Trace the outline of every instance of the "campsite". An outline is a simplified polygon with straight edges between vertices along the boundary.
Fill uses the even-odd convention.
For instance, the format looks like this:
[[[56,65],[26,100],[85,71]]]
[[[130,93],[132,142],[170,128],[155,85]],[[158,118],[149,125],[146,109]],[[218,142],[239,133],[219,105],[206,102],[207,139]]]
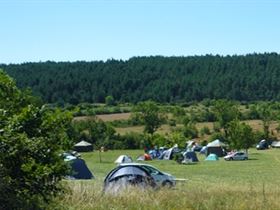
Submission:
[[[85,160],[89,168],[95,174],[95,180],[83,181],[75,180],[67,183],[73,191],[73,195],[67,195],[62,201],[63,205],[68,209],[123,209],[128,206],[132,209],[146,209],[145,205],[149,205],[149,209],[242,209],[246,210],[265,209],[279,209],[280,183],[279,179],[280,169],[280,163],[279,154],[280,150],[276,149],[265,150],[259,151],[255,149],[249,149],[249,155],[250,159],[246,161],[227,162],[221,158],[217,161],[205,161],[205,155],[198,154],[199,163],[192,165],[177,164],[174,160],[153,160],[144,162],[154,166],[163,171],[170,173],[176,177],[186,179],[186,181],[178,181],[176,185],[173,189],[161,189],[156,191],[133,189],[121,193],[105,195],[102,194],[103,183],[104,179],[108,172],[116,166],[115,159],[120,155],[125,154],[130,155],[134,161],[144,151],[140,150],[118,150],[101,153],[101,161],[100,163],[99,152],[82,153],[82,156]]]
[[[0,210],[280,210],[280,46],[279,41],[280,1],[250,0],[112,0],[61,0],[57,1],[13,0],[0,0],[1,13],[0,56]]]

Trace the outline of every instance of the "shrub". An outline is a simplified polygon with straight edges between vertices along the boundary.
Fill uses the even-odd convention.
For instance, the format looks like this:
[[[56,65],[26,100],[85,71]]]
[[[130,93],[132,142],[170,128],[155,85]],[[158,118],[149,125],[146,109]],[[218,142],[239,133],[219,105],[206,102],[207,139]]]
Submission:
[[[206,126],[205,126],[201,128],[200,133],[202,136],[206,134],[206,135],[210,135],[211,134],[210,129]]]
[[[3,112],[0,119],[0,128],[1,126],[0,138],[0,209],[44,209],[52,200],[63,189],[59,182],[66,173],[67,168],[59,154],[64,149],[70,145],[68,134],[70,131],[70,124],[72,117],[70,113],[62,112],[57,109],[50,109],[45,107],[41,107],[32,100],[32,96],[26,94],[17,89],[14,81],[0,70],[0,106]]]

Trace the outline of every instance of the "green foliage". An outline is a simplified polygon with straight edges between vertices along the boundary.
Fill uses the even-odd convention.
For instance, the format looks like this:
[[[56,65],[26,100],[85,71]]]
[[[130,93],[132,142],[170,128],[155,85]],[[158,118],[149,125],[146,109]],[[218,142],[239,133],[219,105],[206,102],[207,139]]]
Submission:
[[[209,127],[205,126],[203,127],[202,127],[200,131],[200,135],[203,136],[206,134],[206,135],[210,135],[211,133]]]
[[[126,106],[123,107],[119,106],[108,106],[100,105],[85,103],[80,103],[82,104],[78,104],[75,108],[73,106],[69,105],[64,109],[69,110],[73,112],[75,116],[94,116],[100,114],[107,114],[122,113],[126,113],[131,111],[131,108]]]
[[[273,53],[265,53],[263,54],[253,54],[237,56],[224,56],[214,55],[179,57],[164,57],[160,56],[140,57],[134,57],[126,61],[119,60],[115,60],[88,62],[45,62],[4,65],[0,65],[0,67],[6,70],[10,75],[16,79],[20,88],[31,87],[33,92],[43,98],[44,102],[66,104],[68,103],[75,104],[86,102],[91,103],[105,103],[107,95],[111,95],[115,101],[136,103],[142,101],[151,100],[159,102],[180,103],[184,103],[188,106],[194,101],[204,101],[203,103],[208,105],[212,103],[210,99],[228,99],[240,101],[280,100],[279,87],[279,82],[280,78],[279,69],[279,65],[280,55]]]
[[[105,104],[108,106],[112,106],[115,105],[115,101],[113,97],[114,96],[106,96],[105,100]]]
[[[250,126],[237,120],[234,120],[229,123],[228,132],[228,142],[231,148],[239,150],[242,149],[249,149],[255,142],[255,136],[251,127]]]
[[[136,115],[141,119],[145,126],[144,131],[148,133],[149,134],[153,134],[160,126],[163,122],[165,118],[163,114],[161,113],[159,108],[155,102],[151,101],[147,101],[145,102],[141,102],[136,105],[133,110],[135,115]]]
[[[152,138],[152,146],[157,146],[159,148],[161,146],[167,146],[166,141],[167,143],[167,140],[165,136],[163,135],[161,135],[157,133],[153,135]]]
[[[76,141],[86,140],[87,141],[91,143],[96,147],[94,148],[100,148],[102,145],[106,148],[113,148],[114,140],[117,138],[115,130],[108,124],[107,124],[101,120],[96,119],[98,118],[94,118],[86,121],[74,121],[73,124],[76,134]]]
[[[261,120],[263,121],[263,129],[266,140],[270,138],[269,129],[270,125],[272,121],[273,120],[277,118],[278,113],[273,112],[272,105],[273,104],[265,103],[259,103],[257,107],[257,111]]]
[[[228,132],[227,131],[229,123],[233,120],[238,119],[239,119],[240,115],[237,104],[232,101],[226,100],[217,100],[214,105],[213,110],[221,128],[223,129],[225,133],[225,137],[227,137]]]
[[[226,139],[223,133],[219,132],[214,132],[210,137],[209,141],[212,141],[218,139],[222,141],[222,142],[226,142]]]
[[[121,146],[117,149],[137,149],[144,148],[144,145],[142,145],[142,140],[144,137],[144,135],[142,134],[131,132],[130,133],[126,133],[126,134],[120,137]]]
[[[185,147],[186,141],[187,140],[185,135],[184,134],[184,133],[179,130],[172,132],[168,137],[168,138],[166,146],[171,147],[172,147],[176,144],[181,148]]]
[[[16,88],[14,81],[0,70],[0,103],[2,115],[1,116],[0,149],[0,195],[0,209],[42,209],[47,204],[52,201],[53,197],[61,192],[62,188],[59,182],[66,173],[67,168],[59,154],[62,150],[67,148],[70,144],[68,135],[71,129],[69,128],[72,118],[70,113],[62,112],[59,110],[52,110],[42,107],[37,106],[38,99],[36,100],[26,92],[22,92]]]
[[[182,130],[183,136],[188,139],[192,139],[198,137],[198,131],[195,124],[196,124],[194,120],[188,117],[184,117],[183,121],[184,127],[181,129],[178,130]]]
[[[195,125],[196,124],[191,123],[189,124],[184,126],[183,131],[184,138],[185,137],[189,139],[197,138],[198,136],[198,131]]]

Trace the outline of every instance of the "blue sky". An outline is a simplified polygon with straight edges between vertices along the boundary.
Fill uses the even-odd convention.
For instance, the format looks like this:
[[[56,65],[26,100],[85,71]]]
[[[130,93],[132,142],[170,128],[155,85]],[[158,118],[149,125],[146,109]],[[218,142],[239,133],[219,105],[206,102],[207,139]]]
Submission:
[[[127,59],[134,56],[162,55],[167,56],[180,56],[214,54],[226,55],[271,52],[280,53],[280,1],[276,0],[170,0],[43,0],[0,0],[0,63],[18,63],[34,61],[44,61],[48,60],[57,61],[95,60],[120,59]]]

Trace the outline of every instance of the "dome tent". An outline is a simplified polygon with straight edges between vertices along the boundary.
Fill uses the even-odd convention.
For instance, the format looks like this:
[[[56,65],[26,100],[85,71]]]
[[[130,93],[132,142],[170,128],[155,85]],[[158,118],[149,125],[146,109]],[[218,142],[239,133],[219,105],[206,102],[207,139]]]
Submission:
[[[195,152],[191,151],[187,151],[183,153],[184,160],[181,162],[188,163],[193,162],[197,162],[199,161]]]
[[[205,160],[208,161],[215,161],[219,160],[219,158],[216,154],[210,153],[212,154],[209,154]]]
[[[115,163],[119,164],[124,163],[129,163],[133,162],[131,157],[130,157],[126,155],[120,155],[115,161]]]
[[[140,167],[136,165],[119,165],[119,166],[115,168],[110,172],[109,172],[104,181],[104,191],[107,192],[119,192],[119,190],[123,189],[130,185],[134,186],[147,187],[155,187],[156,185],[155,181],[151,175],[150,176],[149,172]]]
[[[71,155],[68,155],[64,157],[64,161],[68,164],[70,169],[68,175],[67,173],[66,178],[71,179],[93,179],[94,177],[93,175],[87,166],[84,160]]]

